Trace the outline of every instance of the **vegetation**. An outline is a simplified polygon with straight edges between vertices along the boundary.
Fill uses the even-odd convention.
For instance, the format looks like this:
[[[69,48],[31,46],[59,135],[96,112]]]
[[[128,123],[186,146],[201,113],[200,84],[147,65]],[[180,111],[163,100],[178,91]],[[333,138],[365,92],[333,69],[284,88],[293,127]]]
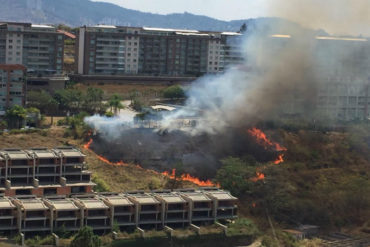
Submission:
[[[27,114],[27,110],[21,106],[17,105],[14,105],[6,111],[6,113],[5,117],[7,121],[7,126],[12,129],[15,128],[22,128],[25,124],[25,122]]]
[[[45,237],[35,236],[34,238],[26,239],[25,242],[26,246],[32,247],[36,247],[44,245],[53,245],[54,243],[54,239],[52,235],[49,235]]]
[[[183,98],[185,97],[185,93],[183,89],[179,85],[175,85],[167,88],[163,91],[163,97],[165,98],[174,99],[179,98]]]
[[[46,114],[51,116],[58,115],[70,115],[81,113],[79,112],[84,111],[90,114],[96,114],[94,113],[104,114],[107,108],[103,101],[104,92],[100,89],[90,87],[84,92],[80,90],[76,89],[73,86],[69,88],[56,91],[53,96],[45,91],[37,92],[39,91],[33,91],[29,92],[28,97],[28,107],[34,107],[39,108],[42,114]]]
[[[110,108],[111,106],[111,111],[114,112],[115,116],[117,114],[119,110],[124,108],[124,107],[121,102],[122,100],[122,99],[119,95],[115,94],[113,94],[109,100],[108,104],[109,106]]]
[[[70,247],[100,247],[101,245],[101,241],[99,237],[93,233],[93,231],[91,227],[85,226],[81,228],[72,241],[70,245]]]
[[[96,175],[93,175],[92,181],[97,185],[94,187],[94,191],[99,192],[106,192],[110,191],[110,187],[109,186],[104,180],[100,178]]]
[[[252,180],[256,175],[256,167],[257,163],[254,161],[249,161],[249,163],[239,158],[230,157],[220,161],[223,165],[218,171],[216,177],[216,181],[220,184],[222,188],[229,190],[233,195],[238,196],[252,192],[251,191],[251,187],[254,186],[254,182]]]

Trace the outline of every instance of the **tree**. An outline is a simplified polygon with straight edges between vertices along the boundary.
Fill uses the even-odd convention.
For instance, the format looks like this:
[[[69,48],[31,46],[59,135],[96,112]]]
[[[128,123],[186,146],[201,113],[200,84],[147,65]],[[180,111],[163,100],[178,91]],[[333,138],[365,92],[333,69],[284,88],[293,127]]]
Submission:
[[[8,127],[12,129],[13,128],[18,128],[18,129],[24,126],[27,113],[26,109],[21,106],[17,105],[14,105],[6,111],[6,115],[5,116],[7,120],[8,124]]]
[[[65,112],[78,113],[81,109],[81,105],[83,101],[83,94],[80,90],[70,89],[63,89],[61,90],[57,90],[54,95],[54,98],[58,104],[59,108],[59,110]]]
[[[123,109],[124,107],[121,102],[122,100],[122,99],[119,95],[115,94],[113,94],[109,100],[108,104],[111,108],[111,110],[115,113],[113,114],[117,114],[117,113],[119,109]]]
[[[183,98],[185,97],[185,93],[183,89],[178,85],[174,85],[167,88],[163,91],[163,96],[166,98],[172,99],[179,98]]]
[[[83,107],[85,111],[92,114],[95,113],[104,113],[106,110],[106,108],[104,104],[103,103],[103,97],[104,93],[102,89],[89,87],[86,92],[86,93],[83,97]]]
[[[227,189],[233,194],[237,196],[250,191],[250,189],[254,182],[250,179],[256,177],[256,168],[253,163],[252,166],[248,164],[239,158],[230,157],[221,161],[223,165],[217,172],[216,177],[216,182],[220,183],[221,187]]]
[[[28,93],[27,104],[28,107],[34,107],[40,110],[41,113],[51,116],[51,125],[53,125],[53,117],[56,113],[57,115],[58,107],[58,103],[48,92],[44,91],[32,91]]]
[[[100,247],[101,245],[101,241],[98,236],[94,234],[92,228],[88,226],[83,226],[79,231],[72,241],[70,245],[70,247]]]

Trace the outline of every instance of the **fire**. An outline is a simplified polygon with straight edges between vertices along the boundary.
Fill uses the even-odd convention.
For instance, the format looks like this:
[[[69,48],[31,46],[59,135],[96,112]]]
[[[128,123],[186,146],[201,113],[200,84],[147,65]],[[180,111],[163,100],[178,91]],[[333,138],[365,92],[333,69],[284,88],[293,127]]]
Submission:
[[[266,149],[270,147],[276,148],[274,149],[277,151],[284,151],[288,150],[284,147],[283,147],[278,143],[270,141],[267,137],[266,134],[259,129],[255,128],[251,128],[253,129],[249,129],[248,132],[251,136],[253,136],[258,140],[256,141]]]
[[[272,141],[268,139],[265,133],[261,130],[256,128],[253,128],[248,130],[248,133],[252,136],[256,138],[257,142],[261,145],[266,149],[273,147],[276,151],[280,152],[287,151],[287,148],[286,148],[282,146],[278,143]],[[272,162],[275,164],[279,164],[283,162],[284,162],[284,154],[279,154],[277,159],[274,161]]]
[[[167,171],[166,171],[162,173],[161,174],[171,179],[175,179],[178,181],[187,181],[191,182],[200,186],[207,186],[211,187],[215,186],[220,187],[219,184],[215,184],[211,181],[209,180],[203,181],[196,177],[194,177],[189,174],[183,174],[177,177],[176,176],[176,169],[172,169],[172,171],[171,173]]]
[[[83,145],[84,148],[88,150],[89,148],[90,150],[90,145],[91,145],[93,141],[92,137],[87,143]]]
[[[198,178],[194,177],[189,174],[183,174],[177,177],[176,176],[176,169],[173,169],[171,173],[167,171],[160,173],[156,171],[152,170],[146,170],[155,174],[161,174],[171,179],[175,179],[179,181],[188,181],[193,183],[199,186],[206,186],[211,187],[215,186],[220,187],[220,185],[219,184],[215,184],[209,180],[203,181]],[[113,162],[102,156],[98,155],[97,154],[98,159],[103,162],[109,165],[114,166],[129,166],[128,164],[122,161],[117,162]],[[85,145],[83,145],[84,148],[91,151],[90,147],[94,139],[90,139]],[[134,166],[138,169],[145,169],[139,165]]]
[[[265,178],[265,175],[264,174],[260,172],[256,172],[256,177],[252,178],[251,177],[251,181],[256,182],[262,180],[266,179]]]
[[[284,154],[280,154],[276,160],[275,159],[274,164],[276,164],[276,165],[281,163],[284,162],[284,158],[283,160]]]

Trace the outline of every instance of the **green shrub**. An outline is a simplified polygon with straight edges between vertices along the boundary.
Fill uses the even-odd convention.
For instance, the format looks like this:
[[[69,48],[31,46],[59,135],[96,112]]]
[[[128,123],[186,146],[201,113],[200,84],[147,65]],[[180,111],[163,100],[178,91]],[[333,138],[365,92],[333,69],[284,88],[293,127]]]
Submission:
[[[97,184],[96,185],[94,188],[95,191],[98,192],[106,192],[110,190],[110,188],[108,184],[102,179],[98,177],[95,175],[94,174],[92,181]]]
[[[92,227],[86,226],[82,228],[81,228],[72,241],[70,245],[70,247],[100,247],[101,245],[101,241],[99,237],[93,233]]]
[[[183,89],[178,85],[174,85],[167,88],[163,91],[163,97],[166,98],[172,99],[179,98],[183,98],[185,97],[185,93]]]

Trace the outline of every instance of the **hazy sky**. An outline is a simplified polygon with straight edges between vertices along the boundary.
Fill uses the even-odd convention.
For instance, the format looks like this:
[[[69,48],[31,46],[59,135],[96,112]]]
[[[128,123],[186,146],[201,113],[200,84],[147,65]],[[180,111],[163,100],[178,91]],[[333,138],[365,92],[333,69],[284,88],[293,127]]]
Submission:
[[[304,26],[317,29],[321,28],[333,34],[349,34],[370,36],[370,0],[93,0],[113,3],[128,8],[147,12],[163,14],[189,12],[195,14],[204,15],[222,20],[230,20],[245,19],[259,17],[281,17],[301,24]]]
[[[161,14],[176,13],[191,12],[189,13],[204,15],[216,18],[222,20],[227,20],[246,19],[256,17],[265,16],[265,6],[266,0],[92,0],[95,1],[108,2],[116,4],[126,8],[138,10],[146,12],[157,13]]]

